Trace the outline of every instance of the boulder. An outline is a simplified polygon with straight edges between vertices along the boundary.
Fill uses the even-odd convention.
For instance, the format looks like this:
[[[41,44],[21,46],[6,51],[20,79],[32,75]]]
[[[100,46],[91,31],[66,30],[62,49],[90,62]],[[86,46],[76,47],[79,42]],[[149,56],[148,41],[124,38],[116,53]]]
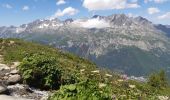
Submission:
[[[19,98],[11,96],[5,95],[0,95],[0,100],[34,100],[32,99]]]
[[[14,44],[16,42],[14,41],[10,41],[10,44]]]
[[[20,65],[20,62],[13,62],[13,65],[11,65],[11,68],[15,68]]]
[[[5,76],[9,76],[11,74],[9,73],[5,73]]]
[[[11,71],[10,74],[15,75],[13,74],[18,74],[19,72],[19,70],[15,69]]]
[[[15,84],[21,81],[21,76],[17,74],[15,75],[13,75],[9,76],[8,81],[7,79],[8,84]]]
[[[10,70],[10,66],[9,68],[8,66],[4,64],[0,64],[0,71],[6,70]]]
[[[8,76],[4,76],[3,79],[4,81],[8,80]]]
[[[0,78],[0,86],[7,87],[7,85],[8,85],[6,80],[1,80]]]
[[[8,90],[7,89],[5,86],[1,86],[0,84],[0,94],[6,94]]]

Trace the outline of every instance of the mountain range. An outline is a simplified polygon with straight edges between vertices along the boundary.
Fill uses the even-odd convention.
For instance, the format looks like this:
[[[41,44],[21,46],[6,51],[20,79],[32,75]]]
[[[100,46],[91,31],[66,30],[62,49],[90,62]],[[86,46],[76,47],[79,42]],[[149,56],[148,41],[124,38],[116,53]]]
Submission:
[[[170,26],[168,25],[155,24],[144,18],[140,16],[136,17],[130,17],[124,14],[112,14],[114,15],[106,16],[95,15],[91,18],[75,19],[76,20],[71,19],[67,19],[63,21],[56,18],[54,19],[49,19],[37,20],[27,24],[24,24],[18,27],[14,26],[6,27],[7,26],[0,27],[0,38],[20,38],[29,41],[33,41],[65,50],[66,51],[71,52],[80,56],[91,60],[101,67],[106,67],[112,70],[116,70],[124,73],[130,75],[140,76],[144,76],[148,74],[153,71],[159,70],[164,68],[170,77]]]

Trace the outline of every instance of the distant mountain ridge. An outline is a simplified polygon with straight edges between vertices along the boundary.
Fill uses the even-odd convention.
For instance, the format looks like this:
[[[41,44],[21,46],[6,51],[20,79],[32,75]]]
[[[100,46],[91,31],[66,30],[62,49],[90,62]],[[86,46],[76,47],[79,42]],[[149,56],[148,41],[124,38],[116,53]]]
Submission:
[[[128,16],[124,14],[112,14],[114,15],[106,16],[95,15],[90,18],[78,19],[74,20],[72,19],[68,19],[64,21],[60,21],[59,19],[53,19],[37,20],[33,22],[16,27],[15,26],[7,27],[0,27],[0,38],[21,38],[30,41],[35,41],[44,44],[53,46],[76,54],[80,56],[85,57],[93,61],[100,66],[109,68],[115,70],[119,70],[124,72],[127,74],[139,76],[148,74],[152,71],[160,69],[165,69],[168,73],[170,70],[170,46],[169,31],[170,27],[165,25],[156,25],[149,21],[145,18],[139,16],[134,18]]]
[[[62,26],[68,25],[76,21],[81,21],[83,22],[91,19],[104,20],[109,23],[110,26],[108,27],[123,26],[127,26],[129,27],[135,25],[146,25],[151,27],[163,31],[161,32],[169,33],[170,27],[170,26],[166,25],[158,24],[159,25],[154,24],[145,18],[141,17],[142,16],[134,17],[128,17],[127,15],[123,14],[112,14],[114,15],[106,16],[94,15],[93,17],[85,19],[78,19],[74,20],[70,18],[63,21],[61,21],[57,18],[53,19],[45,19],[41,20],[39,19],[27,24],[20,25],[19,27],[14,26],[6,27],[4,26],[0,27],[0,32],[1,34],[9,32],[10,33],[17,33],[28,32],[32,30],[33,32],[35,28],[39,29],[46,28],[52,29],[56,29]],[[94,26],[93,28],[95,28]]]

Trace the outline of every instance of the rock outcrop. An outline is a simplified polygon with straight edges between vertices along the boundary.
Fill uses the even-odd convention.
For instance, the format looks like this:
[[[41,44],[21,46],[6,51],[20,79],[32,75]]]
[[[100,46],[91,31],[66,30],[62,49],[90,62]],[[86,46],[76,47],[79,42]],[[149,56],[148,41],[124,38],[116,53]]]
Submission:
[[[33,99],[28,99],[15,97],[6,95],[0,95],[0,99],[3,100],[35,100]]]
[[[13,64],[9,66],[10,65],[2,64],[3,62],[3,59],[1,55],[0,58],[0,100],[47,100],[48,96],[49,96],[49,92],[47,91],[43,91],[35,89],[32,88],[27,85],[22,83],[22,78],[17,67],[20,63],[21,62],[13,62]]]
[[[1,86],[0,84],[0,94],[6,94],[7,92],[7,87]]]

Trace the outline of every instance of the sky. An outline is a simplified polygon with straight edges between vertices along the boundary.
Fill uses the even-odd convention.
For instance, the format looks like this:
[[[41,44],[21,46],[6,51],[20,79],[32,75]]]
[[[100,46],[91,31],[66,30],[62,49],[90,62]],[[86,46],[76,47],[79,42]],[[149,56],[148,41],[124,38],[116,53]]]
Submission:
[[[68,18],[78,19],[79,18],[88,18],[93,16],[94,15],[100,15],[105,16],[115,14],[125,14],[131,17],[141,16],[146,18],[156,24],[166,24],[170,25],[170,0],[0,0],[0,26],[10,26],[12,25],[17,26],[31,22],[38,19],[46,19],[59,18],[60,20],[64,20]]]

